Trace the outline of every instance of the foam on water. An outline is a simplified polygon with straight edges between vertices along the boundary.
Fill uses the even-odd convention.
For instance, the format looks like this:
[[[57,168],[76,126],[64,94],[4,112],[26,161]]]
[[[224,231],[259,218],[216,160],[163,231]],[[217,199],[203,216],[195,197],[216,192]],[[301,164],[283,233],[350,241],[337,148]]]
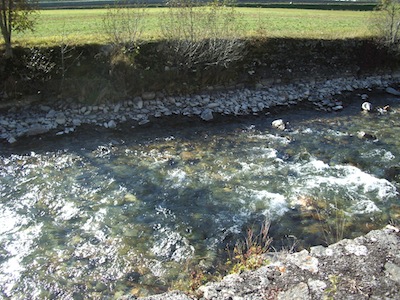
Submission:
[[[39,237],[41,233],[41,225],[34,225],[36,226],[22,227],[13,233],[11,237],[9,234],[7,239],[3,239],[5,236],[0,240],[2,245],[2,250],[6,252],[6,256],[0,267],[0,282],[2,282],[2,288],[4,293],[8,296],[12,296],[12,290],[17,283],[21,281],[21,274],[27,269],[23,262],[24,258],[30,254],[33,250],[35,239]]]

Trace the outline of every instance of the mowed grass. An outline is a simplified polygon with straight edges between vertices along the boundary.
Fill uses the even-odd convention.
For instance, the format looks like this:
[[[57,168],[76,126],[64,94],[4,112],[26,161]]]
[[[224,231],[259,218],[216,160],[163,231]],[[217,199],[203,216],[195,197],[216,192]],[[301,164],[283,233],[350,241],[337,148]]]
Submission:
[[[361,38],[368,37],[372,35],[368,25],[373,12],[369,11],[308,10],[304,9],[245,8],[235,8],[236,12],[240,14],[241,34],[246,37],[261,35],[268,37],[296,38],[329,39]],[[40,10],[37,15],[37,21],[34,32],[19,33],[14,35],[14,43],[24,46],[50,46],[58,45],[63,41],[72,44],[82,44],[107,43],[107,37],[104,33],[103,24],[103,19],[108,9],[64,9],[62,10]],[[155,40],[163,38],[160,30],[162,22],[168,18],[168,8],[163,8],[146,8],[145,27],[141,38],[147,40]]]

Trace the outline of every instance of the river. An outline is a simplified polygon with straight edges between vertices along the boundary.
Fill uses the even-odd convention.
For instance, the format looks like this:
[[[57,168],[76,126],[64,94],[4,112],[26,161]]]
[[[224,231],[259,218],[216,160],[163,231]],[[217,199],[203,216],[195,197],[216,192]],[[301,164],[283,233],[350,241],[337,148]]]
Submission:
[[[0,152],[0,295],[14,299],[112,299],[125,294],[145,295],[163,292],[178,282],[188,280],[191,266],[195,265],[207,272],[215,272],[226,258],[225,248],[242,239],[247,228],[260,226],[266,219],[271,222],[270,235],[274,238],[273,247],[278,249],[296,244],[298,249],[318,244],[331,243],[341,238],[358,236],[400,218],[400,121],[400,99],[377,92],[371,92],[369,101],[376,105],[390,105],[391,109],[385,114],[360,112],[362,99],[354,93],[343,99],[345,110],[332,113],[317,112],[302,106],[264,116],[221,117],[208,123],[188,118],[166,119],[135,129],[128,122],[114,130],[87,127],[69,135],[56,136],[52,133],[39,137],[26,138],[13,145],[2,145]],[[285,132],[272,128],[270,122],[280,117],[289,124]],[[360,131],[368,133],[362,139]]]

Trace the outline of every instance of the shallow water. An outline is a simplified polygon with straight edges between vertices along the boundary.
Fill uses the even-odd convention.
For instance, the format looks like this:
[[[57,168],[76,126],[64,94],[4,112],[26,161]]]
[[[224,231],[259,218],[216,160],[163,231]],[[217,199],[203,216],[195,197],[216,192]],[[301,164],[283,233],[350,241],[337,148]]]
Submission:
[[[391,104],[392,110],[384,115],[360,113],[361,100],[355,95],[347,99],[345,111],[325,114],[298,108],[275,116],[245,117],[240,119],[222,118],[210,124],[187,119],[138,128],[126,124],[118,131],[88,128],[68,136],[33,138],[12,146],[2,146],[0,168],[0,283],[2,295],[17,299],[46,299],[112,298],[127,293],[141,295],[162,292],[178,280],[187,280],[189,265],[197,265],[211,273],[225,255],[224,248],[242,238],[247,227],[260,225],[264,219],[270,220],[275,247],[288,246],[296,238],[299,248],[334,241],[338,238],[357,236],[384,225],[400,216],[399,192],[400,188],[400,100],[377,94],[369,100],[380,105]],[[271,121],[278,117],[290,122],[290,130],[282,132],[271,128]],[[375,140],[360,139],[357,135],[360,130],[377,136]],[[339,217],[343,219],[344,232],[334,232]]]

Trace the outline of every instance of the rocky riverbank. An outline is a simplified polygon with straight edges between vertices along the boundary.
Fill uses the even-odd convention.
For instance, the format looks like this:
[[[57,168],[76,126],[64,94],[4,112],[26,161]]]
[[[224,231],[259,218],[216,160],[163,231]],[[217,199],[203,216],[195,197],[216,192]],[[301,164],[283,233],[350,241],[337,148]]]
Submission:
[[[372,231],[364,236],[351,240],[343,240],[328,247],[318,246],[292,254],[281,252],[267,254],[271,263],[255,271],[226,276],[221,282],[208,283],[197,290],[198,297],[192,296],[176,291],[165,294],[141,298],[147,300],[190,300],[194,299],[211,300],[234,300],[247,299],[251,300],[272,299],[288,300],[301,299],[399,299],[400,289],[400,232],[398,228],[393,226],[388,226],[382,230]],[[127,296],[123,299],[136,299],[133,297]]]
[[[136,125],[140,126],[162,116],[194,116],[210,122],[216,115],[235,115],[233,116],[268,114],[271,108],[290,106],[306,101],[318,110],[327,111],[337,111],[343,109],[342,102],[337,100],[335,96],[348,92],[361,89],[383,88],[384,89],[400,82],[400,72],[387,75],[378,75],[361,78],[351,77],[322,80],[321,81],[311,80],[287,84],[260,83],[252,90],[245,88],[216,92],[174,97],[166,96],[161,93],[149,92],[143,93],[142,96],[116,103],[106,103],[95,105],[80,104],[74,101],[57,100],[39,104],[26,102],[3,109],[0,118],[0,140],[12,144],[25,137],[48,133],[59,135],[67,134],[73,132],[79,127],[86,124],[101,126],[112,129],[117,129],[119,124],[128,121],[134,121]]]

